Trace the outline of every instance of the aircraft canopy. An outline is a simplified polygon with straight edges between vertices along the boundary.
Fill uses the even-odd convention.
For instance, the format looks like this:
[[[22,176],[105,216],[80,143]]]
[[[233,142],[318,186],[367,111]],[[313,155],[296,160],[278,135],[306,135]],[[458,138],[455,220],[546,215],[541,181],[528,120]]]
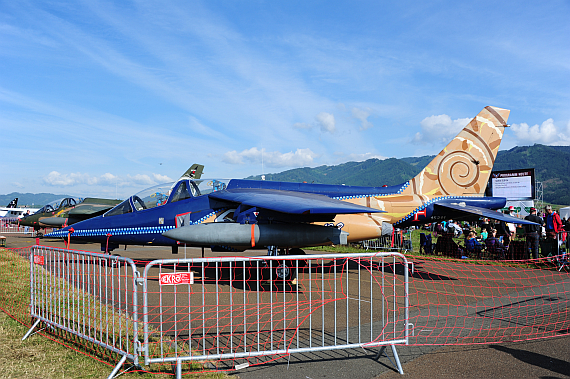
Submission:
[[[224,189],[227,187],[229,180],[221,179],[200,179],[196,180],[180,179],[179,181],[161,184],[153,187],[148,188],[132,196],[115,207],[106,213],[104,217],[128,213],[150,209],[166,204],[180,201],[194,197],[200,196]]]
[[[73,206],[80,204],[84,200],[81,198],[60,198],[49,203],[45,205],[41,209],[36,212],[38,213],[42,213],[53,212],[65,208]]]

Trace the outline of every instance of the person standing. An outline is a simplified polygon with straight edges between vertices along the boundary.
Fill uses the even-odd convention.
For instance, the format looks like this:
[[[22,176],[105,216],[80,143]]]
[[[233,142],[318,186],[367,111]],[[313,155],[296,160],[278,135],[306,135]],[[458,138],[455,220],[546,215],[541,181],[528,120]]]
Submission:
[[[507,226],[509,230],[510,238],[508,239],[512,240],[515,238],[516,234],[516,224],[512,223],[507,223]],[[515,214],[514,210],[514,206],[510,206],[509,209],[508,215],[512,217],[516,217]],[[507,243],[508,246],[511,243]]]
[[[530,248],[532,258],[538,259],[539,249],[539,243],[540,233],[542,226],[543,222],[542,218],[536,215],[537,211],[534,207],[530,209],[530,214],[525,217],[525,220],[531,221],[536,223],[538,225],[532,225],[526,224],[524,225],[526,240],[526,248],[527,254]]]
[[[511,235],[511,231],[509,225],[504,221],[498,221],[497,228],[497,235],[502,238],[502,242],[505,247],[507,251],[510,244],[511,238],[511,237],[515,237]]]
[[[552,210],[552,205],[546,205],[545,210],[544,224],[546,231],[546,237],[549,247],[549,252],[553,255],[557,255],[558,251],[558,233],[562,231],[563,229],[561,220],[558,214]]]

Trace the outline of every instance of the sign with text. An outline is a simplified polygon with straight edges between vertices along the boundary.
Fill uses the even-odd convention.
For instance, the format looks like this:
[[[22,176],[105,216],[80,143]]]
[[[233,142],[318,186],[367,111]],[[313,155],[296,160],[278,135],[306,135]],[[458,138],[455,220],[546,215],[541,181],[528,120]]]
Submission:
[[[524,169],[522,170],[516,170],[494,171],[492,172],[487,191],[487,195],[497,197],[504,197],[508,200],[516,200],[535,199],[535,180],[534,169]]]
[[[34,264],[44,265],[44,256],[36,255],[35,256],[34,254],[33,259]]]
[[[185,272],[183,273],[161,273],[159,279],[159,285],[169,285],[190,284],[194,284],[194,272]]]

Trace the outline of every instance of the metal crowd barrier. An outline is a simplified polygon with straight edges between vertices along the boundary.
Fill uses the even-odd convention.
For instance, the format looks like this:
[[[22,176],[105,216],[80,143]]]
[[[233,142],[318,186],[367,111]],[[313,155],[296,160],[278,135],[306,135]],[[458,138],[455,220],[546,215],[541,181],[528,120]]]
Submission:
[[[374,250],[395,251],[400,251],[404,252],[411,251],[412,247],[411,230],[404,231],[400,230],[395,232],[390,236],[386,236],[374,239],[369,240],[365,240],[361,242],[363,248],[367,250]]]
[[[334,254],[264,257],[227,257],[177,260],[171,259],[156,260],[147,264],[143,276],[143,314],[144,336],[143,350],[145,366],[156,362],[176,364],[176,375],[180,379],[183,361],[212,361],[236,363],[233,369],[244,368],[259,361],[260,357],[341,349],[381,347],[378,358],[387,346],[391,347],[399,372],[403,373],[394,344],[408,344],[409,331],[408,296],[408,263],[403,253],[389,253]]]
[[[17,222],[18,222],[18,218],[0,218],[0,235],[5,234],[25,234],[36,235],[33,227],[24,226],[20,226]]]
[[[550,261],[554,261],[559,267],[560,272],[564,267],[569,266],[570,268],[570,232],[566,231],[557,232],[554,238],[547,236],[541,239],[539,245],[540,253]]]
[[[52,328],[57,328],[123,356],[110,377],[114,376],[126,359],[131,359],[137,366],[140,351],[138,317],[137,280],[139,276],[133,261],[127,258],[48,247],[34,246],[30,254],[31,316],[37,320],[22,339],[26,339],[41,321]]]
[[[114,377],[128,358],[138,368],[142,357],[146,366],[155,363],[176,364],[176,375],[180,379],[183,361],[217,361],[226,365],[244,361],[227,369],[237,369],[260,363],[260,359],[278,355],[347,349],[381,347],[377,359],[390,345],[399,372],[404,373],[394,344],[408,344],[410,326],[409,322],[408,263],[404,255],[395,252],[353,254],[349,256],[338,254],[262,257],[227,257],[175,260],[171,259],[157,260],[147,263],[142,279],[133,261],[127,258],[34,245],[30,253],[31,316],[37,320],[23,338],[29,337],[41,322],[122,356],[109,378]],[[142,317],[144,333],[141,337],[139,326]],[[144,304],[141,312],[139,296]]]

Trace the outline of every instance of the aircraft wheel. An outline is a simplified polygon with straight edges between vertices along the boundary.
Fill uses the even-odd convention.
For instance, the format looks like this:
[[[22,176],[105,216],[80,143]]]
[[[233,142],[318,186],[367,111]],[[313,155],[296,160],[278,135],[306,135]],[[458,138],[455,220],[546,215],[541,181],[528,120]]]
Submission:
[[[296,275],[296,272],[295,261],[290,261],[287,260],[279,262],[279,264],[275,269],[277,279],[289,281],[295,279]]]

